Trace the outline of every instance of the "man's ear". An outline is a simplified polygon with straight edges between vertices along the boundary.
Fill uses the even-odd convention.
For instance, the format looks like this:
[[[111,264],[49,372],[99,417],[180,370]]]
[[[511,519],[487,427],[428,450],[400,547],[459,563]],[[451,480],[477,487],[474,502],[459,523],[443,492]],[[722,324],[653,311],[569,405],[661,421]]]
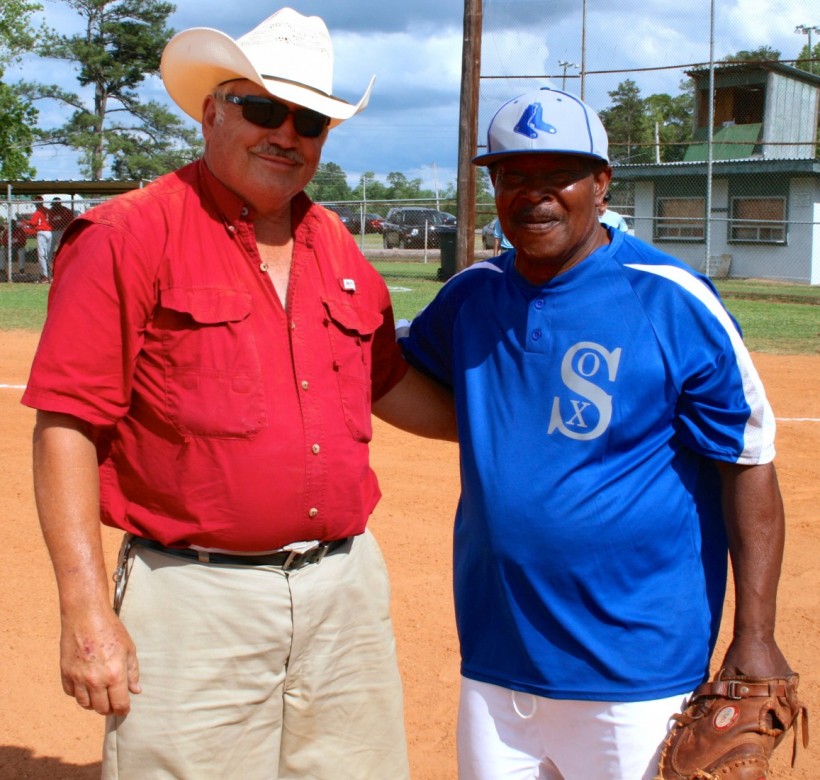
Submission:
[[[210,94],[203,99],[202,118],[202,133],[206,142],[211,131],[216,122],[218,108],[216,104],[216,98]]]
[[[596,207],[600,210],[605,209],[606,204],[604,198],[608,191],[612,177],[612,168],[608,165],[604,165],[594,173],[594,181],[595,203]]]

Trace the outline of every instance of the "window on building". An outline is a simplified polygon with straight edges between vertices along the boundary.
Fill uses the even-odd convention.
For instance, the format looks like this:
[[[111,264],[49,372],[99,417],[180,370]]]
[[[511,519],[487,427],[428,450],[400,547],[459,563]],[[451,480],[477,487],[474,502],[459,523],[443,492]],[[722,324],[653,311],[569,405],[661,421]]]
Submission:
[[[755,84],[735,85],[716,88],[714,100],[714,126],[717,128],[729,123],[740,125],[758,123],[762,123],[765,109],[765,84]],[[698,127],[706,127],[708,123],[709,111],[709,92],[707,88],[698,89]]]
[[[656,201],[655,240],[683,241],[703,241],[705,237],[705,197],[659,197]]]
[[[786,243],[786,199],[782,197],[750,197],[735,197],[731,199],[731,214],[729,226],[729,241],[736,243],[773,243],[782,244]]]

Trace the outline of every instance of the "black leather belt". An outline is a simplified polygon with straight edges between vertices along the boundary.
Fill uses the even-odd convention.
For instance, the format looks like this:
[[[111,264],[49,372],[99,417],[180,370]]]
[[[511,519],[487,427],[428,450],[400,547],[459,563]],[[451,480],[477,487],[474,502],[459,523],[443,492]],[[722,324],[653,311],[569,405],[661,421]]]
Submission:
[[[259,555],[239,555],[202,552],[189,548],[178,548],[168,547],[152,540],[134,536],[132,540],[134,544],[163,553],[197,562],[234,566],[274,566],[286,571],[298,569],[308,564],[320,562],[325,556],[338,550],[349,541],[350,537],[323,543],[303,553],[296,551],[282,551]]]

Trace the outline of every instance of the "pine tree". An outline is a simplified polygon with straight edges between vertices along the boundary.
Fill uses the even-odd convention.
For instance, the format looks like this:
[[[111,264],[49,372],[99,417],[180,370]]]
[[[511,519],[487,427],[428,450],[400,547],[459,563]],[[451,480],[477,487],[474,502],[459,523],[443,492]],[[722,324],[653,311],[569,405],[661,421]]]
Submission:
[[[150,178],[183,164],[198,155],[201,148],[199,133],[158,102],[139,100],[137,89],[149,75],[157,75],[162,51],[173,32],[164,24],[176,7],[160,0],[61,0],[82,17],[85,23],[84,33],[67,36],[52,30],[45,31],[38,45],[38,53],[43,57],[67,62],[77,67],[79,85],[92,93],[89,100],[53,85],[24,84],[32,99],[53,99],[74,111],[61,127],[40,132],[44,142],[68,146],[81,152],[81,169],[90,180],[100,180],[109,170],[119,178]]]

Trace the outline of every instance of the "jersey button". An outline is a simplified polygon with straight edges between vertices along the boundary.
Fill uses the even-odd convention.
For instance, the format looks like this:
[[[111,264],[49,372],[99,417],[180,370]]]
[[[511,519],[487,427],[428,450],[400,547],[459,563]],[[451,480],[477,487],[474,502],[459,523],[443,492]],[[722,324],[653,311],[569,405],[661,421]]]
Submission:
[[[543,309],[545,305],[545,301],[542,299],[537,299],[534,303],[534,307],[538,310],[539,310]]]
[[[542,337],[542,331],[539,329],[535,329],[532,333],[531,335],[533,340],[536,341],[540,340]]]

